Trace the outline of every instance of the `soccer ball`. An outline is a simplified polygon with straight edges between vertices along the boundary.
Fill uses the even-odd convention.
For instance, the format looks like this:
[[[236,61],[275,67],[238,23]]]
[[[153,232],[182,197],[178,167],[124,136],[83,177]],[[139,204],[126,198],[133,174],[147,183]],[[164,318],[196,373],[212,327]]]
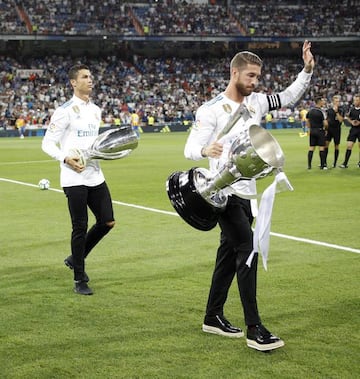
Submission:
[[[38,184],[39,188],[42,190],[48,190],[50,187],[50,181],[47,179],[41,179]]]

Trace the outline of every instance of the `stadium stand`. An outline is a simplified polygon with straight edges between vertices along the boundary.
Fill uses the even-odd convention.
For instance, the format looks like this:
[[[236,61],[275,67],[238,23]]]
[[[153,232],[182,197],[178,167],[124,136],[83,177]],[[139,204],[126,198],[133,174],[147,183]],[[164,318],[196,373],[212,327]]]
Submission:
[[[228,74],[226,59],[197,60],[172,58],[162,59],[144,59],[140,65],[119,61],[114,55],[104,58],[85,58],[81,61],[90,65],[99,84],[95,90],[94,97],[103,110],[104,123],[112,125],[114,118],[120,117],[122,123],[129,123],[129,112],[134,109],[142,116],[153,114],[159,123],[192,120],[195,109],[205,100],[215,95],[225,87]],[[75,62],[71,57],[52,57],[28,59],[25,64],[11,58],[0,57],[1,127],[12,128],[19,114],[25,115],[31,123],[43,128],[54,109],[69,96],[69,87],[65,86],[67,69]],[[319,58],[318,64],[314,77],[313,84],[300,105],[307,107],[312,105],[311,100],[320,92],[329,99],[335,94],[341,94],[344,104],[351,102],[353,94],[358,90],[360,83],[358,58],[351,57],[342,59]],[[269,57],[263,72],[263,78],[258,90],[265,93],[268,87],[278,91],[292,81],[301,68],[301,63],[297,56],[295,59]],[[285,112],[277,118],[288,118],[290,113]],[[29,75],[25,77],[18,76],[21,70]],[[298,113],[295,107],[291,112],[298,118]],[[34,74],[39,70],[39,74]]]
[[[28,0],[8,2],[0,1],[0,129],[13,130],[17,116],[25,116],[30,130],[45,127],[53,110],[69,96],[69,87],[65,85],[68,68],[76,61],[89,64],[99,84],[94,93],[97,103],[102,107],[104,125],[111,125],[115,122],[128,123],[130,112],[135,109],[146,124],[146,115],[154,115],[157,124],[178,123],[191,123],[195,109],[203,102],[225,88],[229,73],[229,57],[239,50],[250,49],[263,56],[265,65],[258,91],[280,90],[293,80],[301,68],[301,41],[309,36],[314,39],[314,47],[317,63],[312,86],[301,102],[291,109],[283,109],[273,115],[275,120],[283,120],[283,125],[290,115],[298,119],[299,107],[309,107],[318,92],[330,99],[335,94],[341,94],[344,106],[350,104],[360,85],[359,46],[359,8],[356,1],[344,0],[341,7],[321,1],[317,2],[290,0],[271,1],[253,0],[250,5],[240,1],[213,1],[206,4],[189,1],[130,1],[106,0],[101,3],[95,0],[80,0],[75,3],[68,0]],[[215,42],[210,39],[220,34],[225,38]],[[324,42],[322,37],[332,37]],[[342,42],[332,43],[337,38]]]
[[[145,1],[141,2],[109,0],[102,2],[95,0],[79,0],[75,2],[68,0],[23,0],[13,2],[15,6],[8,2],[0,2],[2,25],[1,33],[60,35],[133,35],[137,34],[166,35],[182,34],[191,35],[227,35],[295,37],[304,36],[320,37],[339,36],[360,36],[360,12],[357,0],[343,0],[340,7],[337,3],[289,0],[285,1],[269,1],[255,0],[250,3],[242,1],[224,2],[212,2],[205,4],[192,1]]]

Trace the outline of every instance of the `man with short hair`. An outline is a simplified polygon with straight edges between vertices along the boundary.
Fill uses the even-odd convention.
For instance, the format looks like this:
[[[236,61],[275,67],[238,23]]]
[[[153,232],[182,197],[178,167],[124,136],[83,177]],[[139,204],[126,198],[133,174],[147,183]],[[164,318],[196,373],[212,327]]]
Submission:
[[[327,111],[327,117],[328,127],[326,136],[325,155],[325,162],[327,159],[329,146],[331,141],[334,140],[334,157],[333,166],[335,169],[339,154],[339,149],[341,137],[341,125],[344,120],[345,113],[344,109],[340,106],[341,97],[338,95],[334,95],[332,99],[332,105]]]
[[[274,110],[297,102],[308,88],[315,63],[311,51],[311,42],[305,41],[303,45],[303,54],[304,68],[292,84],[282,92],[269,95],[255,91],[261,75],[262,61],[255,53],[245,51],[237,53],[230,63],[230,80],[226,89],[216,97],[200,106],[196,113],[196,120],[185,145],[184,154],[187,159],[198,160],[207,157],[209,161],[210,171],[215,174],[227,161],[232,143],[242,132],[246,132],[253,124],[260,125],[263,116]],[[219,214],[219,225],[221,229],[220,244],[213,273],[202,330],[208,333],[237,338],[244,336],[243,331],[229,322],[224,315],[224,307],[233,278],[236,274],[239,292],[247,328],[247,346],[262,351],[272,350],[284,346],[284,341],[271,333],[263,325],[258,311],[256,295],[257,289],[257,270],[258,254],[254,255],[251,264],[247,264],[253,252],[253,238],[252,225],[256,211],[249,199],[256,194],[255,179],[238,181],[232,185],[237,194],[229,195],[225,210]],[[226,126],[240,106],[246,109],[247,118],[241,117],[229,131],[225,134]]]
[[[323,109],[326,103],[326,99],[321,96],[317,96],[315,100],[315,107],[312,107],[307,114],[306,118],[309,131],[309,139],[308,162],[308,169],[312,169],[312,160],[314,151],[317,145],[319,147],[320,165],[320,170],[327,170],[326,156],[325,154],[326,134],[327,124],[326,115]]]
[[[101,109],[91,101],[90,97],[93,87],[93,78],[87,65],[78,64],[70,68],[68,76],[73,90],[73,98],[56,109],[50,120],[49,126],[42,142],[42,150],[60,162],[60,181],[68,201],[68,207],[72,224],[71,247],[71,255],[64,260],[65,265],[74,271],[75,293],[83,295],[92,295],[93,291],[88,285],[89,278],[85,271],[85,259],[91,251],[98,243],[115,225],[111,196],[98,160],[93,160],[84,165],[79,156],[73,153],[73,149],[88,149],[98,135],[101,121]],[[88,231],[88,206],[96,218],[96,222]]]
[[[359,150],[360,150],[360,94],[355,94],[353,100],[353,106],[350,110],[347,118],[351,125],[351,127],[347,139],[347,148],[344,161],[339,167],[342,168],[348,168],[348,161],[349,161],[354,143],[358,140]],[[359,155],[358,167],[360,168],[360,151]]]

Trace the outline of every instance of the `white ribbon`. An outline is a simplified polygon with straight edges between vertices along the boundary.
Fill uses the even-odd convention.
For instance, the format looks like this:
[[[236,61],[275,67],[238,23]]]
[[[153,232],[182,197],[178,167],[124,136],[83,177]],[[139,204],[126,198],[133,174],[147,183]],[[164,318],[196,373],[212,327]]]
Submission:
[[[261,199],[257,218],[253,236],[253,249],[246,263],[248,267],[250,267],[255,254],[261,252],[263,265],[265,270],[267,270],[267,260],[269,251],[270,237],[270,229],[273,205],[276,193],[286,191],[286,190],[293,191],[293,187],[291,185],[284,172],[281,171],[277,173],[272,184],[267,187],[263,193]]]

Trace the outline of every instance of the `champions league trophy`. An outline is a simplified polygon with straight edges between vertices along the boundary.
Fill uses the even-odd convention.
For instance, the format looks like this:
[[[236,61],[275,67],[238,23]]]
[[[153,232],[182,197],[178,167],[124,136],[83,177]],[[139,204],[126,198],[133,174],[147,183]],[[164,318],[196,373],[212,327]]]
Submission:
[[[110,129],[100,134],[91,145],[89,149],[84,150],[75,148],[70,150],[68,154],[79,157],[81,163],[85,166],[88,161],[93,159],[112,160],[123,158],[129,155],[138,145],[138,138],[135,131],[130,126],[125,126],[114,129]]]
[[[215,175],[206,169],[196,167],[187,171],[175,172],[170,175],[166,183],[166,188],[171,204],[180,216],[189,224],[197,229],[205,231],[210,230],[216,226],[219,214],[226,207],[229,191],[229,186],[240,180],[258,179],[266,177],[276,169],[280,170],[284,165],[284,155],[280,146],[273,136],[262,127],[254,124],[247,129],[241,132],[232,144],[229,153],[227,162],[223,165]]]

